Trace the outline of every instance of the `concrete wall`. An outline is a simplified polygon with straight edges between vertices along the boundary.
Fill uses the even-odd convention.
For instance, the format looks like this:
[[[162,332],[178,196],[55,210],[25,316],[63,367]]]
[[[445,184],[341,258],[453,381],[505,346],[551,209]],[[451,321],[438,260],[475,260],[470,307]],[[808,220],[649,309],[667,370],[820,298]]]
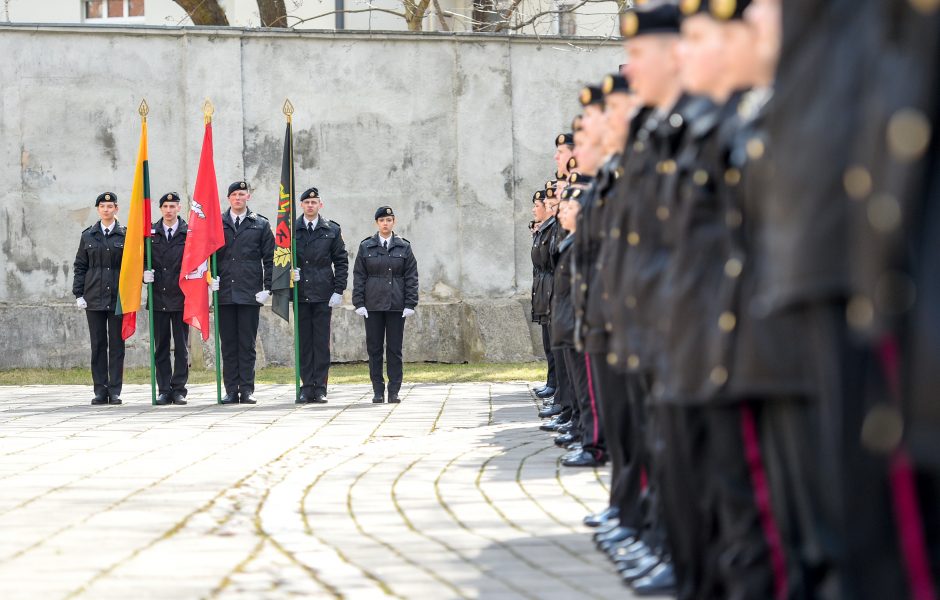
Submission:
[[[191,196],[203,131],[201,104],[207,96],[215,103],[215,161],[222,197],[229,182],[245,177],[254,188],[251,208],[274,218],[284,127],[281,105],[286,97],[294,104],[297,191],[316,184],[325,200],[324,215],[340,223],[352,258],[360,240],[374,232],[373,212],[382,203],[396,207],[399,233],[412,241],[419,266],[421,306],[407,330],[406,360],[531,360],[540,354],[539,341],[527,324],[530,278],[528,221],[531,195],[552,172],[553,139],[577,111],[577,91],[584,82],[558,76],[565,72],[596,81],[623,61],[619,45],[597,41],[584,52],[518,37],[335,34],[120,27],[0,27],[0,110],[0,367],[87,364],[87,330],[71,295],[72,263],[80,232],[96,220],[93,199],[105,189],[118,193],[125,217],[140,127],[136,109],[143,96],[149,102],[151,192],[154,198],[170,190]],[[334,313],[334,350],[337,361],[365,358],[362,325],[347,306]],[[281,327],[264,308],[261,347],[268,361],[290,362],[274,335]],[[130,365],[145,362],[146,326],[142,326],[129,355]]]

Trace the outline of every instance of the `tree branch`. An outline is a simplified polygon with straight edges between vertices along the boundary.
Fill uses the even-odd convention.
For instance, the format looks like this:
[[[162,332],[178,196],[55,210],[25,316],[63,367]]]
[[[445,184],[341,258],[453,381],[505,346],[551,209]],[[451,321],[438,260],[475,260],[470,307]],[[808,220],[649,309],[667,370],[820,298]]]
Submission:
[[[374,12],[381,12],[391,14],[406,19],[406,14],[388,9],[369,6],[371,7],[360,9],[348,9],[340,11],[335,10],[327,12],[311,17],[301,19],[301,18],[290,15],[287,17],[297,19],[297,21],[288,27],[294,28],[306,22],[333,15],[340,13],[348,14],[353,13]]]
[[[205,25],[228,26],[229,22],[224,11],[219,4],[217,0],[174,0],[174,2],[184,9],[194,25]]]
[[[262,27],[287,27],[287,14],[284,0],[257,0],[261,21]]]

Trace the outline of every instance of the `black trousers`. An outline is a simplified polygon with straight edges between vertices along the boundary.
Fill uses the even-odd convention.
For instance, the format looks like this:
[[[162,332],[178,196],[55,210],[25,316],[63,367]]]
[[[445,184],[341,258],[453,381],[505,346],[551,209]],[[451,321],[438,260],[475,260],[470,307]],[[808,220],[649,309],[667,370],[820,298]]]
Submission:
[[[632,433],[630,394],[637,394],[636,390],[631,390],[628,378],[613,370],[602,353],[592,353],[586,356],[591,368],[590,391],[593,395],[598,409],[611,468],[610,505],[622,510],[621,517],[625,522],[630,520],[631,513],[635,511],[639,497],[640,483],[638,472],[636,484],[630,492],[635,496],[631,501],[627,499],[630,482],[626,478],[625,467],[630,459],[631,442],[635,437]]]
[[[226,394],[250,394],[254,392],[255,379],[256,343],[260,314],[260,305],[243,305],[230,304],[219,306],[219,330],[223,364],[223,378]]]
[[[121,333],[123,317],[110,311],[85,310],[88,323],[91,349],[91,368],[95,397],[117,397],[121,394],[123,379],[123,371],[125,351],[125,344]]]
[[[326,395],[327,391],[328,372],[330,365],[330,343],[331,315],[332,311],[327,302],[314,303],[302,302],[298,304],[300,349],[300,367],[303,384],[301,392],[314,395],[321,394]]]
[[[583,449],[599,457],[606,456],[606,448],[601,420],[595,397],[589,386],[589,377],[587,366],[589,360],[583,352],[579,352],[574,349],[566,349],[564,355],[567,369],[579,410],[579,427],[580,439]]]
[[[555,357],[551,349],[549,324],[541,324],[543,349],[545,354],[548,367],[546,382],[547,387],[557,388],[557,382],[555,361]]]
[[[183,312],[174,312],[154,311],[154,346],[156,377],[159,393],[164,394],[179,392],[185,396],[187,393],[186,384],[188,380],[189,366],[189,326],[183,322]],[[171,339],[172,337],[174,361],[171,368],[170,354]]]
[[[375,395],[383,395],[386,387],[383,372],[383,353],[387,363],[388,389],[389,394],[397,394],[401,389],[403,374],[402,349],[405,319],[400,311],[370,311],[365,319],[366,343],[369,360],[370,377]]]
[[[579,419],[577,403],[574,397],[574,391],[565,362],[564,350],[556,349],[551,351],[554,357],[556,379],[557,385],[554,398],[554,404],[562,406],[561,420],[566,421],[573,418]],[[578,420],[575,421],[576,426],[572,428],[573,435],[578,436],[579,432],[577,426]]]

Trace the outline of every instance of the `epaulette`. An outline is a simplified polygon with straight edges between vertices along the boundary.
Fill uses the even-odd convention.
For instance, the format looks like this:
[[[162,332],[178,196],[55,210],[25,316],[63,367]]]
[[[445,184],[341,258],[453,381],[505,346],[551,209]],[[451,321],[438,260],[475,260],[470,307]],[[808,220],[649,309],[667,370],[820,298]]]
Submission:
[[[405,242],[406,242],[410,245],[411,242],[407,239],[400,236],[398,236],[399,238]]]
[[[330,222],[338,227],[341,227],[341,225],[337,222],[335,220],[329,219],[329,223]]]
[[[250,212],[249,215],[252,216],[260,218],[270,222],[270,220],[265,216],[255,212]]]

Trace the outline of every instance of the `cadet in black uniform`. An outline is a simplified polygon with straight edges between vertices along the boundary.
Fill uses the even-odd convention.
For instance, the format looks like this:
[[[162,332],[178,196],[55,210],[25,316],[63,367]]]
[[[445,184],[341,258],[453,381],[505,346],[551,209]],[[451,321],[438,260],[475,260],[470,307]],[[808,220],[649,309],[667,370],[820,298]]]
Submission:
[[[240,181],[230,184],[228,199],[231,207],[222,216],[225,246],[217,252],[219,275],[213,282],[212,289],[219,290],[219,328],[223,361],[223,376],[226,392],[222,404],[257,403],[253,397],[255,378],[256,341],[261,305],[269,299],[273,269],[274,238],[268,219],[252,211],[247,206],[250,194],[247,182]]]
[[[357,314],[365,318],[366,337],[370,374],[374,392],[373,403],[383,403],[386,387],[383,371],[383,350],[387,357],[388,389],[388,403],[398,403],[403,374],[402,365],[402,348],[405,319],[413,315],[418,302],[419,285],[417,264],[409,241],[394,234],[395,216],[392,207],[384,206],[375,211],[375,219],[378,232],[360,243],[354,266],[354,287],[352,300]]]
[[[118,210],[117,197],[113,192],[105,192],[96,197],[95,205],[100,218],[99,222],[83,231],[73,267],[73,293],[78,307],[86,310],[91,344],[91,367],[94,389],[93,405],[122,404],[120,396],[122,387],[125,346],[122,336],[122,316],[115,313],[119,276],[122,260],[126,228],[117,222],[116,215]]]
[[[348,276],[348,257],[341,231],[340,225],[321,216],[320,211],[323,205],[316,187],[305,190],[300,199],[303,215],[296,220],[295,229],[296,250],[297,254],[294,279],[298,286],[298,296],[300,303],[298,307],[302,387],[296,403],[326,403],[328,372],[330,364],[330,329],[332,308],[342,305],[342,294],[346,287]]]
[[[180,195],[172,192],[161,197],[158,202],[163,218],[153,224],[151,248],[152,270],[144,272],[144,283],[152,283],[152,298],[154,314],[154,353],[158,391],[156,405],[186,405],[189,364],[189,325],[183,322],[183,309],[184,297],[179,286],[180,270],[188,227],[186,222],[178,216],[180,208]],[[170,353],[171,334],[174,348],[174,362],[171,370]]]

